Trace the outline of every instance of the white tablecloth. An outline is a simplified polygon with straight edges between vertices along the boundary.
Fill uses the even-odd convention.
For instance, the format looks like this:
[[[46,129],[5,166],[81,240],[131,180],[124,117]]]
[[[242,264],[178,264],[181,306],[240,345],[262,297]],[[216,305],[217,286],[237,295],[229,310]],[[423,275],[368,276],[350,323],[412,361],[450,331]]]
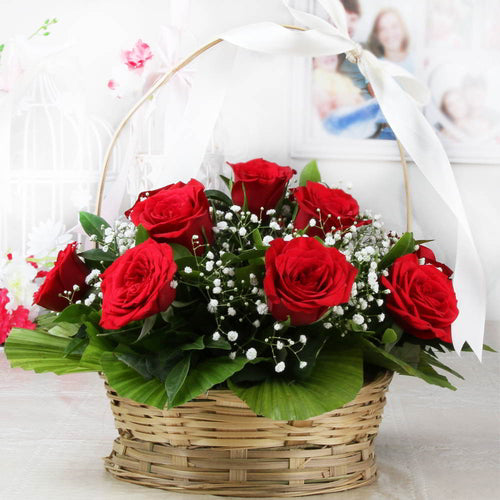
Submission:
[[[413,378],[396,376],[390,388],[383,424],[376,442],[379,477],[375,484],[356,490],[317,497],[338,500],[478,500],[500,499],[500,354],[485,353],[483,365],[470,354],[464,354],[462,360],[453,355],[446,361],[465,376],[466,381],[456,380],[457,392],[428,385]],[[18,369],[9,369],[4,353],[0,353],[0,499],[5,500],[97,500],[169,499],[178,500],[200,499],[199,495],[184,495],[141,487],[118,481],[104,471],[101,458],[109,453],[116,433],[101,381],[95,373],[60,376],[49,374],[38,375]],[[487,340],[499,347],[498,336],[490,331]]]

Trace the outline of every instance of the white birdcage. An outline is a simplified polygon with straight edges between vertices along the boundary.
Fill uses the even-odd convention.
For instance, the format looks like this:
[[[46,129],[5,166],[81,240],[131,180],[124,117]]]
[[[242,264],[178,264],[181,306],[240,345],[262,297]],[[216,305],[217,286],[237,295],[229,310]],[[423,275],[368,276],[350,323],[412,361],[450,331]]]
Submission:
[[[73,228],[77,223],[78,210],[92,210],[99,170],[105,147],[111,136],[111,128],[106,122],[87,113],[82,95],[78,92],[61,88],[55,76],[46,68],[39,71],[27,86],[21,97],[11,104],[10,135],[10,148],[9,160],[2,170],[2,194],[0,218],[0,251],[14,250],[27,254],[29,250],[28,234],[36,227],[48,222],[63,223],[67,230]],[[121,159],[119,148],[111,165],[110,176],[114,177],[115,167]]]

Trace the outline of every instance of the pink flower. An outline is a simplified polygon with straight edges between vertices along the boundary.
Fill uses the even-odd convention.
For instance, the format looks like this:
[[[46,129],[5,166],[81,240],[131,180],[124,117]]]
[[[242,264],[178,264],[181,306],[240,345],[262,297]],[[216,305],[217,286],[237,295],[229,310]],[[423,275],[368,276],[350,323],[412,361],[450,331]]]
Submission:
[[[108,82],[107,87],[111,90],[115,90],[117,89],[119,85],[115,80],[111,79]]]
[[[12,328],[36,329],[36,325],[29,320],[29,310],[23,306],[19,306],[11,312],[8,311],[7,304],[9,303],[8,290],[4,288],[0,288],[0,344],[4,343]]]
[[[127,66],[131,70],[137,70],[143,68],[146,62],[153,57],[149,44],[144,43],[140,38],[136,43],[132,50],[126,50],[122,52],[122,57],[123,61]]]

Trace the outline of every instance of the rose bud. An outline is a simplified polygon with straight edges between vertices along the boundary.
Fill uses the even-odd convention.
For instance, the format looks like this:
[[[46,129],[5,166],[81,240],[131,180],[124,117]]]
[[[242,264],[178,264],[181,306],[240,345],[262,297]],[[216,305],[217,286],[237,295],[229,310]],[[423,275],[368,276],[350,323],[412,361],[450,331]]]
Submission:
[[[274,318],[284,322],[290,315],[291,325],[306,325],[315,322],[331,307],[348,302],[353,284],[358,271],[355,267],[348,262],[343,254],[336,249],[326,247],[314,238],[301,237],[285,242],[281,237],[272,241],[265,257],[266,271],[264,282],[264,287],[270,311]]]
[[[176,291],[172,284],[177,267],[174,261],[172,248],[167,244],[157,242],[150,238],[141,244],[128,250],[108,267],[102,275],[102,282],[101,287],[103,295],[101,326],[107,329],[114,330],[119,329],[131,322],[143,319],[152,315],[166,310],[175,299]]]
[[[34,295],[34,303],[49,310],[56,311],[61,311],[70,304],[68,298],[72,297],[73,302],[82,299],[89,287],[85,281],[86,276],[91,272],[76,253],[76,248],[77,244],[75,242],[67,245],[65,249],[59,252],[58,256],[53,268],[48,272],[42,284],[38,290]],[[68,291],[72,293],[66,299],[63,294]]]
[[[446,274],[438,269],[432,264],[426,264],[420,265],[417,255],[413,253],[397,258],[389,270],[389,276],[381,276],[381,284],[391,292],[386,299],[386,307],[397,323],[408,333],[422,339],[432,339],[437,338],[448,343],[452,343],[451,330],[451,325],[458,315],[457,301],[452,282]]]
[[[346,229],[353,225],[359,226],[368,224],[372,221],[364,220],[357,220],[359,216],[359,206],[356,200],[352,196],[340,189],[335,189],[329,188],[320,183],[308,181],[306,186],[299,187],[293,190],[294,197],[298,204],[299,208],[294,224],[297,229],[303,229],[308,226],[311,219],[315,219],[317,222],[315,226],[308,229],[308,234],[312,236],[317,236],[324,237],[325,233]]]
[[[180,182],[166,186],[162,188],[141,193],[133,207],[126,211],[125,215],[130,218],[137,227],[140,223],[148,232],[150,237],[160,242],[175,243],[181,244],[191,250],[193,249],[192,238],[196,234],[201,242],[205,236],[210,244],[213,240],[212,222],[209,211],[209,204],[204,191],[204,186],[199,181],[191,179],[187,184]],[[203,252],[203,247],[197,251],[198,255]]]
[[[247,204],[247,209],[251,212],[259,216],[264,215],[267,210],[274,209],[284,194],[289,181],[296,172],[289,167],[284,167],[262,159],[255,159],[250,161],[242,163],[228,164],[232,167],[234,175],[234,182],[231,193],[232,199],[235,204],[243,207],[246,199]]]

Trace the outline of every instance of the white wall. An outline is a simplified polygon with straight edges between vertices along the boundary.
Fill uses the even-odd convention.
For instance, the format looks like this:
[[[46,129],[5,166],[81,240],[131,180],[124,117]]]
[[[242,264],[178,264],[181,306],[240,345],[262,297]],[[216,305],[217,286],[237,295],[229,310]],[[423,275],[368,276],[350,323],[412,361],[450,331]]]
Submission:
[[[61,23],[53,28],[54,41],[74,38],[74,57],[79,60],[83,72],[74,82],[87,88],[90,109],[116,123],[129,103],[112,99],[105,88],[112,66],[117,65],[119,50],[141,37],[145,40],[157,38],[159,27],[169,23],[169,2],[162,0],[55,0],[35,1],[1,0],[0,38],[2,42],[13,35],[32,32],[46,17],[58,17]],[[290,161],[287,154],[290,121],[298,118],[290,107],[289,94],[290,60],[245,54],[239,60],[241,80],[236,90],[228,96],[223,119],[226,132],[226,153],[232,158],[247,158],[261,156],[284,163]],[[455,165],[454,170],[486,273],[488,285],[488,318],[500,320],[500,222],[500,166]],[[340,179],[353,182],[355,195],[362,206],[371,208],[383,214],[388,226],[400,230],[404,228],[403,198],[400,167],[397,163],[334,160],[323,162],[321,166],[327,180],[334,182]],[[190,26],[200,43],[210,40],[218,33],[230,27],[254,21],[271,19],[280,22],[291,22],[280,0],[192,0]],[[418,179],[412,179],[417,223],[417,237],[428,236],[443,240],[452,228],[440,228],[436,225],[439,215],[432,212],[432,198],[422,188]]]

